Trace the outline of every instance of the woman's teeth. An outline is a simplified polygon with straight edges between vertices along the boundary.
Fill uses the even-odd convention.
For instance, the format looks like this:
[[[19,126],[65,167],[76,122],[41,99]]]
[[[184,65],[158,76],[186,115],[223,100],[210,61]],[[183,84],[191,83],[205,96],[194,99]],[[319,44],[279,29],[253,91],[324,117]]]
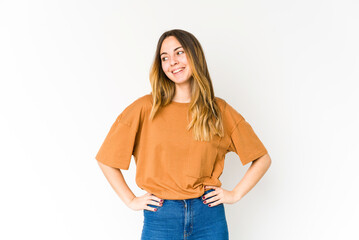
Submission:
[[[179,69],[172,72],[174,73],[174,74],[182,71],[184,69]]]

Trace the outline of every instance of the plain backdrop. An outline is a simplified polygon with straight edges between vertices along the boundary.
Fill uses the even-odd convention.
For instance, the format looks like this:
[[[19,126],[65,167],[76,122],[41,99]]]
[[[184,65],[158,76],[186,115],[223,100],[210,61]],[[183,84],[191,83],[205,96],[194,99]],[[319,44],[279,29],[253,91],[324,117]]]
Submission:
[[[225,206],[231,240],[248,240],[359,239],[358,224],[359,143],[358,139],[359,21],[359,4],[356,0],[246,1],[126,1],[34,0],[30,1],[0,1],[0,79],[1,129],[0,208],[0,239],[73,240],[83,239],[130,240],[140,239],[143,222],[143,212],[130,210],[112,189],[97,164],[95,156],[111,126],[120,112],[133,101],[150,92],[149,71],[159,37],[165,31],[176,28],[192,32],[201,43],[205,53],[216,96],[222,97],[246,118],[267,148],[272,159],[272,165],[260,182],[239,202]],[[243,176],[250,164],[243,166],[235,152],[226,155],[224,172],[220,178],[223,189],[232,190]],[[129,171],[123,171],[126,181],[136,196],[146,194],[135,183],[136,166],[132,157]]]

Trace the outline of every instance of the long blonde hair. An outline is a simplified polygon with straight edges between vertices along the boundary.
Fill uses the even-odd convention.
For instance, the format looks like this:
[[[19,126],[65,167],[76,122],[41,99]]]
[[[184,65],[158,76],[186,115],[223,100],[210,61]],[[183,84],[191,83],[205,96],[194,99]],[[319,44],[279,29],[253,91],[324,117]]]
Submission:
[[[186,31],[179,29],[174,29],[165,32],[161,35],[158,41],[153,63],[150,70],[150,80],[152,91],[152,97],[153,103],[151,111],[150,118],[152,120],[158,110],[171,102],[175,94],[175,83],[166,76],[161,67],[160,49],[165,38],[173,36],[180,42],[186,54],[188,62],[192,70],[192,76],[190,77],[191,85],[191,101],[188,113],[192,113],[192,119],[187,128],[189,131],[193,126],[194,140],[207,141],[212,140],[213,135],[224,136],[222,118],[219,107],[216,103],[212,84],[203,50],[199,42],[194,35]]]

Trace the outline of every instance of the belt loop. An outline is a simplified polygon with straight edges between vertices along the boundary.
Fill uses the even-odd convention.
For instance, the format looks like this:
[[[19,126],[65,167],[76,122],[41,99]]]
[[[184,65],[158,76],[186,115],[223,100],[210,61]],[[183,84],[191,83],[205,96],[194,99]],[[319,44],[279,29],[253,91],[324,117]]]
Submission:
[[[187,203],[185,199],[182,200],[184,204],[185,209],[186,207],[187,209]]]

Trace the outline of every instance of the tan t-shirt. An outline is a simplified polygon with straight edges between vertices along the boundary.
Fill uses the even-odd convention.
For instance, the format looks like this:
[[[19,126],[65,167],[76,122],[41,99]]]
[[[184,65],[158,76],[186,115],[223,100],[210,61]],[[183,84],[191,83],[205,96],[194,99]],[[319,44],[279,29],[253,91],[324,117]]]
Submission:
[[[219,178],[223,171],[225,154],[232,151],[238,155],[243,165],[248,163],[266,154],[267,150],[255,133],[249,123],[237,111],[221,98],[215,97],[222,114],[225,135],[222,139],[216,135],[211,142],[195,141],[191,130],[185,130],[188,124],[187,113],[190,103],[172,102],[158,111],[153,121],[149,120],[152,103],[152,94],[147,94],[137,99],[125,108],[115,121],[106,137],[95,158],[99,161],[109,166],[125,170],[129,169],[132,154],[136,164],[136,184],[142,189],[160,198],[177,200],[182,199],[196,198],[204,194],[204,185],[222,186]]]

